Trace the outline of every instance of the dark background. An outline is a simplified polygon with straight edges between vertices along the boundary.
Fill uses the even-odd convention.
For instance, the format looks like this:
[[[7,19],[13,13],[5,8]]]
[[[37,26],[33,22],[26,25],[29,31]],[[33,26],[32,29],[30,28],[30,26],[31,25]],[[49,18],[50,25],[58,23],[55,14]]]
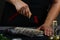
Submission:
[[[31,19],[28,19],[28,18],[24,16],[19,14],[20,15],[17,15],[14,19],[10,20],[10,17],[17,13],[16,9],[14,8],[16,7],[11,4],[7,2],[6,3],[4,7],[4,9],[2,17],[1,26],[39,26],[43,24],[45,20],[48,13],[50,7],[53,1],[51,0],[34,0],[36,1],[32,0],[27,0],[29,1],[23,0],[26,4],[27,3],[33,15],[32,15]],[[39,20],[39,24],[35,24],[33,20],[33,16],[37,16]]]

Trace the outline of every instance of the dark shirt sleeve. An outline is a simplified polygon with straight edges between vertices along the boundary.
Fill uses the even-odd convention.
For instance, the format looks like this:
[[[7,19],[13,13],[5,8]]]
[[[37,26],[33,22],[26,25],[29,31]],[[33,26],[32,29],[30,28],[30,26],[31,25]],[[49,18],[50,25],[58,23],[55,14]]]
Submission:
[[[5,4],[5,0],[0,0],[0,22],[1,24],[1,19],[3,11]]]

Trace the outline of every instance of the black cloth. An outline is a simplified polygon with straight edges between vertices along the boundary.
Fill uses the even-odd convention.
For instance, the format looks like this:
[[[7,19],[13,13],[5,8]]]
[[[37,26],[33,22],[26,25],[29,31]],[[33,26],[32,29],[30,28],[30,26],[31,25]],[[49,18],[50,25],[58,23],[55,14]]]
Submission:
[[[37,16],[38,17],[39,25],[42,25],[43,24],[45,20],[47,15],[52,3],[54,2],[51,0],[27,0],[29,1],[23,0],[24,2],[28,4],[32,13],[32,16],[31,21],[33,21],[32,18],[33,20],[34,16]]]
[[[8,3],[6,3],[6,5],[4,9],[5,9],[3,14],[2,21],[2,25],[8,25],[13,26],[11,25],[16,26],[32,26],[30,27],[35,26],[39,26],[43,24],[45,20],[48,13],[50,7],[49,7],[52,3],[54,1],[50,0],[23,0],[24,2],[28,4],[30,9],[32,13],[33,14],[31,18],[29,20],[28,18],[24,16],[19,14],[20,15],[18,15],[11,21],[9,21],[10,16],[11,16],[16,13],[17,13],[16,9],[15,8],[12,4]],[[39,24],[34,23],[34,16],[37,16],[39,21]],[[48,10],[48,11],[47,12],[47,10]]]
[[[1,23],[1,19],[3,11],[5,4],[5,0],[0,0],[0,25]]]

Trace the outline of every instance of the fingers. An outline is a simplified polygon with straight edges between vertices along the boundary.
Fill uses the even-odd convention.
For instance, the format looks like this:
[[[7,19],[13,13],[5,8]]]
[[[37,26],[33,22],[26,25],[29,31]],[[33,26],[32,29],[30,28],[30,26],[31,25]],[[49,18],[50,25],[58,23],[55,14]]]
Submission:
[[[29,18],[30,18],[32,14],[29,9],[28,7],[23,7],[21,8],[19,13]]]
[[[29,11],[28,16],[30,18],[32,14],[29,8],[26,9]]]
[[[40,30],[40,27],[36,28],[39,30]]]
[[[21,14],[25,16],[26,16],[26,8],[24,7],[22,7],[19,12]]]
[[[32,16],[30,15],[32,15],[28,5],[22,1],[18,3],[17,1],[16,7],[17,11],[21,14],[29,18]]]
[[[26,10],[25,15],[25,16],[29,17],[29,11],[27,6],[25,12]]]
[[[46,30],[44,31],[45,35],[49,36],[51,32],[48,30]]]
[[[51,28],[49,29],[50,28],[46,29],[45,28],[44,34],[48,36],[54,35],[53,34],[53,32]]]
[[[25,8],[21,8],[21,11],[20,11],[22,15],[24,10],[23,9]]]
[[[29,7],[27,5],[25,8],[25,14],[23,14],[29,18],[31,17],[32,13],[30,11]]]
[[[23,8],[22,13],[24,16],[26,12],[24,7]]]
[[[48,25],[48,27],[44,25],[43,25],[38,28],[36,29],[42,30],[46,36],[52,36],[54,34],[53,31],[52,27],[49,27]]]
[[[22,11],[22,15],[26,16],[27,18],[29,14],[29,11],[25,6]]]
[[[20,15],[21,14],[23,13],[23,7],[18,11]]]

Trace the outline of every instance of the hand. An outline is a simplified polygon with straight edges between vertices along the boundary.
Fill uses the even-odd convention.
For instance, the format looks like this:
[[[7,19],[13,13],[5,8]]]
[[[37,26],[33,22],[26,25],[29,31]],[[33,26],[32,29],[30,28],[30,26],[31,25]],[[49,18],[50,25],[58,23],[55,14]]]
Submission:
[[[17,1],[15,7],[16,5],[16,10],[21,14],[29,18],[30,18],[32,14],[30,10],[28,5],[22,1]]]
[[[54,35],[53,34],[53,30],[51,26],[47,26],[44,24],[37,29],[42,30],[43,30],[45,35],[50,36]]]

